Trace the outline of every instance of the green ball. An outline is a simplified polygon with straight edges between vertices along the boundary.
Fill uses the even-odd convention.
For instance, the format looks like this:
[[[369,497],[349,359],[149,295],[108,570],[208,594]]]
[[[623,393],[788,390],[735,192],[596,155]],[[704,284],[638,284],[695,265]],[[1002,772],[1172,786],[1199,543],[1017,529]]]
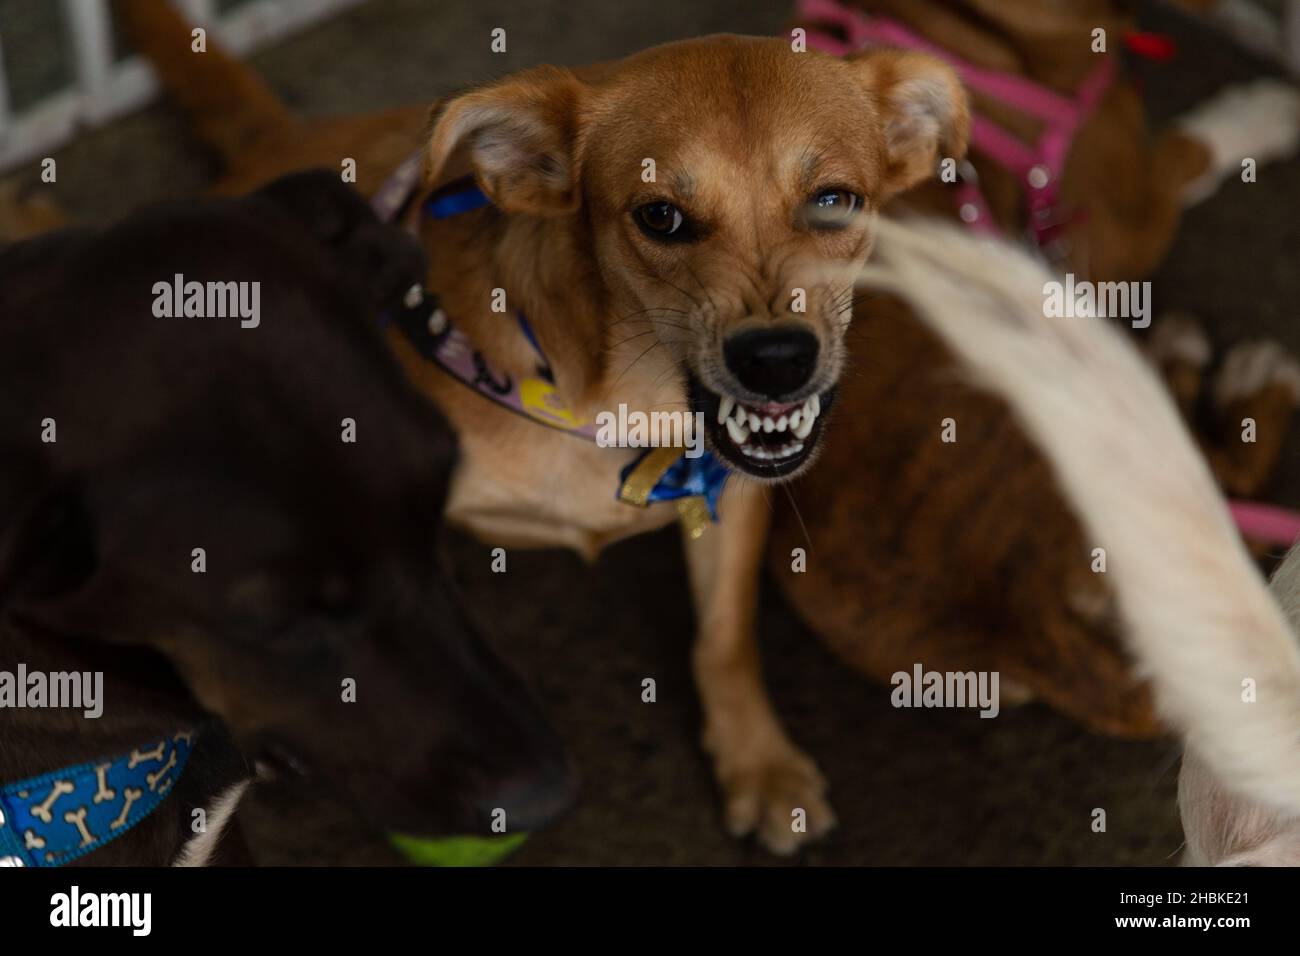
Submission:
[[[526,832],[491,837],[461,836],[433,839],[417,837],[400,834],[390,834],[389,839],[393,846],[415,865],[445,867],[475,867],[495,865],[519,847],[529,837]]]

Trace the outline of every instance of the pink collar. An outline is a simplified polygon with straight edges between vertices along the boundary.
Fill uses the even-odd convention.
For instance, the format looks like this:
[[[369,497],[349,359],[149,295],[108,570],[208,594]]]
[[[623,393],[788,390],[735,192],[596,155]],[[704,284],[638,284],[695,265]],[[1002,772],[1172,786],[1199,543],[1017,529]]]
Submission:
[[[967,87],[1043,122],[1043,131],[1036,143],[1028,144],[978,113],[972,117],[971,146],[1018,178],[1026,192],[1030,229],[1037,244],[1044,248],[1054,242],[1069,219],[1059,207],[1059,184],[1075,135],[1096,107],[1115,77],[1115,59],[1109,54],[1101,54],[1098,64],[1071,98],[1021,76],[986,69],[967,62],[889,18],[865,16],[832,0],[800,0],[798,12],[802,17],[840,28],[847,41],[816,30],[808,33],[810,46],[840,56],[871,46],[886,46],[923,51],[952,65]],[[969,165],[965,165],[958,199],[960,216],[973,230],[991,234],[1001,233]]]

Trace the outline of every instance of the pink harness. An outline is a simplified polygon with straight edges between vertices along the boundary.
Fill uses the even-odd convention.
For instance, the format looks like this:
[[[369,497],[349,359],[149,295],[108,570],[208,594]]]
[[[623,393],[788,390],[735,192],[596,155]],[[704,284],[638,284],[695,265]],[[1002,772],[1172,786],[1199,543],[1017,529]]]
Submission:
[[[1071,217],[1059,207],[1059,183],[1076,134],[1100,102],[1115,77],[1115,57],[1101,54],[1098,64],[1071,98],[1022,77],[985,69],[966,61],[886,17],[869,17],[841,5],[837,0],[799,0],[797,11],[801,17],[839,27],[847,40],[819,31],[809,31],[806,38],[813,47],[840,57],[875,45],[923,51],[951,65],[968,88],[1041,121],[1044,129],[1036,143],[1028,144],[978,113],[972,117],[971,147],[1016,176],[1026,191],[1029,227],[1035,243],[1049,255]],[[1230,510],[1242,534],[1270,546],[1289,547],[1300,538],[1300,514],[1258,502],[1230,502]],[[970,163],[963,163],[957,198],[960,218],[974,231],[991,235],[1001,234]],[[1138,52],[1162,61],[1170,51],[1162,44]]]
[[[1028,144],[978,113],[972,117],[971,146],[1017,177],[1026,191],[1029,227],[1036,243],[1044,249],[1056,240],[1071,217],[1060,210],[1059,183],[1076,134],[1100,101],[1115,78],[1115,58],[1105,53],[1071,99],[1023,77],[989,70],[969,63],[889,18],[865,16],[832,0],[800,0],[798,12],[802,17],[838,26],[847,38],[846,42],[821,31],[809,31],[808,42],[817,49],[840,56],[874,46],[886,46],[923,51],[951,65],[967,87],[1042,122],[1044,128],[1036,143]],[[999,229],[971,166],[964,163],[957,197],[961,219],[977,232],[998,235]]]
[[[1229,509],[1238,528],[1244,536],[1270,546],[1289,548],[1300,539],[1300,515],[1293,511],[1264,503],[1241,501],[1229,501]]]

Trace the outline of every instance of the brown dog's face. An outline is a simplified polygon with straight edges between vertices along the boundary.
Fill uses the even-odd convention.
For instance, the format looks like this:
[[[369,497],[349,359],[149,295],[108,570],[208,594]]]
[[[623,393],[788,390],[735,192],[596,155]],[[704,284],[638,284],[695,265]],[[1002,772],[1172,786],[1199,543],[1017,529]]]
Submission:
[[[648,327],[636,351],[655,341],[662,376],[677,383],[677,396],[705,415],[711,448],[732,466],[758,479],[785,479],[799,472],[813,456],[844,362],[843,340],[851,317],[854,277],[871,250],[873,218],[888,197],[936,172],[939,158],[964,152],[968,122],[964,95],[954,74],[939,61],[914,53],[887,52],[846,60],[794,50],[786,40],[715,37],[658,47],[597,71],[589,82],[548,67],[454,99],[438,117],[427,157],[434,177],[455,148],[466,148],[480,183],[500,209],[529,216],[564,217],[573,234],[569,248],[591,251],[604,305],[608,348],[637,335],[637,323]]]

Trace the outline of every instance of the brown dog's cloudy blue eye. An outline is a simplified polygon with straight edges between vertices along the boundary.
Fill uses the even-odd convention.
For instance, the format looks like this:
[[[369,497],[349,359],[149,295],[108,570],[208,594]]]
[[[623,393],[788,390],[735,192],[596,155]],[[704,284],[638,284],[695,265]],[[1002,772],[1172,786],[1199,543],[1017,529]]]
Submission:
[[[658,201],[639,206],[635,212],[635,217],[643,232],[652,239],[661,240],[680,240],[689,238],[690,234],[684,215],[678,207],[666,201]]]
[[[862,200],[860,196],[845,189],[834,188],[824,190],[815,195],[808,203],[806,217],[811,228],[826,229],[835,229],[844,227],[861,208]]]

